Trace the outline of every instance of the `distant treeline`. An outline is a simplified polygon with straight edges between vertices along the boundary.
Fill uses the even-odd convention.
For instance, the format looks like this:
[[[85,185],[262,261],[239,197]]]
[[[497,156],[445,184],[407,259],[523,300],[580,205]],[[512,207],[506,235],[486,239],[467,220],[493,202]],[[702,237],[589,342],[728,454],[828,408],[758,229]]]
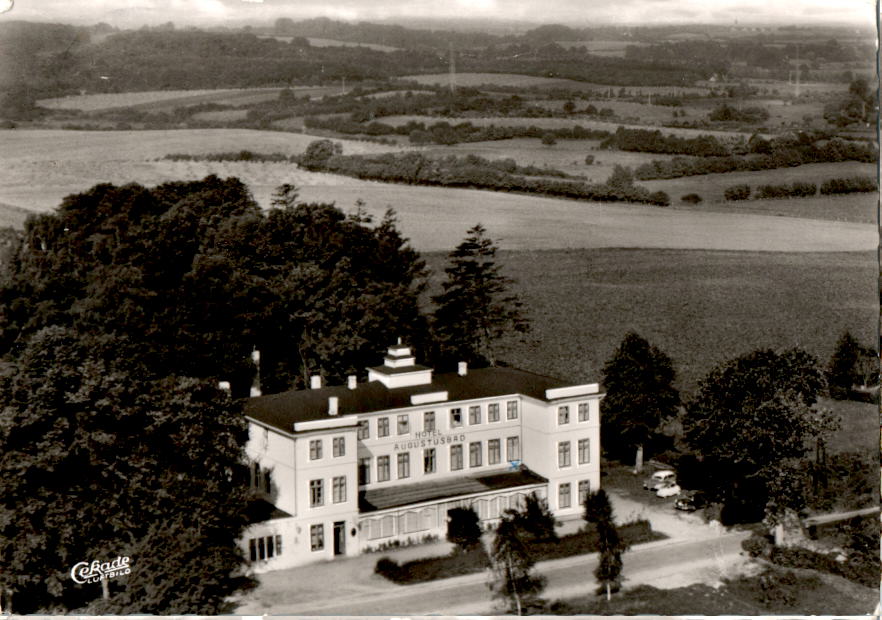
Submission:
[[[332,146],[315,148],[310,147],[300,159],[299,165],[307,170],[332,173],[363,179],[395,183],[481,189],[534,194],[594,201],[616,201],[645,203],[666,206],[671,202],[664,192],[650,192],[644,188],[632,185],[622,187],[545,178],[562,174],[543,168],[517,166],[513,160],[492,161],[476,156],[432,158],[416,152],[382,154],[378,155],[342,155]]]
[[[731,151],[715,137],[710,135],[702,135],[692,138],[688,138],[670,134],[664,135],[658,130],[620,128],[601,143],[600,148],[625,151],[667,154],[682,154],[700,157],[730,155]]]
[[[501,140],[516,138],[541,138],[546,135],[551,135],[556,139],[587,140],[601,139],[610,135],[609,131],[590,129],[577,125],[569,128],[546,129],[535,126],[476,126],[469,122],[458,123],[453,125],[443,120],[427,126],[424,122],[412,121],[402,125],[395,126],[379,122],[361,123],[338,118],[322,119],[308,116],[303,122],[306,128],[327,130],[349,135],[367,135],[372,136],[395,135],[408,136],[413,144],[426,144],[431,143],[449,145],[466,142]]]
[[[748,145],[750,155],[717,157],[675,157],[670,160],[657,160],[638,166],[635,171],[635,177],[641,180],[677,178],[687,176],[740,171],[754,171],[790,167],[813,163],[852,161],[871,163],[878,160],[878,152],[869,143],[850,142],[836,138],[820,142],[804,142],[800,139],[777,138],[769,141],[754,137]]]
[[[753,193],[752,199],[771,199],[815,196],[819,189],[818,184],[809,182],[794,182],[790,184],[767,184],[758,186]],[[878,191],[878,186],[876,178],[871,176],[855,176],[849,177],[828,179],[820,184],[820,195],[828,195]],[[726,188],[724,192],[725,199],[729,201],[747,200],[751,198],[752,187],[748,184],[738,184]]]
[[[299,157],[295,155],[289,156],[282,153],[259,153],[248,150],[242,150],[235,152],[225,152],[202,154],[193,154],[175,153],[166,155],[161,159],[173,161],[203,161],[222,162],[226,161],[249,162],[295,162]]]

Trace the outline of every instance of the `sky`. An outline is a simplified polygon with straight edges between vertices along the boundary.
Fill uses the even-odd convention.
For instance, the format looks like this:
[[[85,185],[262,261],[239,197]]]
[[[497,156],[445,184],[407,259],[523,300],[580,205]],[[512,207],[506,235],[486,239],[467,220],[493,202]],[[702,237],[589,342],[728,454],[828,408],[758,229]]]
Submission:
[[[344,20],[449,19],[503,20],[533,23],[560,23],[575,26],[609,23],[621,24],[702,23],[744,24],[765,23],[840,23],[873,25],[875,20],[875,0],[325,0],[137,0],[14,0],[14,6],[0,18],[87,24],[103,21],[123,28],[172,21],[177,25],[240,25],[244,23],[268,23],[282,16],[297,19],[321,16]],[[11,0],[0,0],[1,5]]]

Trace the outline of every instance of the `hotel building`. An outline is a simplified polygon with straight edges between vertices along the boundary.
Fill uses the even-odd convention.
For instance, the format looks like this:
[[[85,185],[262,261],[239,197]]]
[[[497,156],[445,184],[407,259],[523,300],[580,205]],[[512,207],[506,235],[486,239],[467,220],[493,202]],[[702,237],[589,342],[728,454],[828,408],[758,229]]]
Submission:
[[[492,525],[506,508],[517,507],[527,494],[538,493],[557,517],[581,514],[581,499],[600,483],[599,385],[570,385],[555,379],[511,368],[469,369],[463,362],[456,373],[433,374],[433,369],[417,364],[409,346],[391,346],[382,366],[368,368],[368,382],[360,383],[350,376],[347,385],[322,387],[320,378],[313,376],[310,389],[253,397],[244,406],[250,432],[246,452],[251,464],[251,484],[268,504],[266,514],[248,528],[241,542],[257,573],[360,553],[394,541],[417,541],[429,535],[445,537],[447,511],[456,507],[473,507],[484,525]]]

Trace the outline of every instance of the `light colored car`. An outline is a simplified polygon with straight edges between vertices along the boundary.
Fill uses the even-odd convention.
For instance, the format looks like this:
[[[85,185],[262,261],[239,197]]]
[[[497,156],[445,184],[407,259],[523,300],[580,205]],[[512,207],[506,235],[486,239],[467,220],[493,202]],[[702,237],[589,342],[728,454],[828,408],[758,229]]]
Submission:
[[[642,483],[645,490],[657,491],[664,486],[668,486],[672,484],[676,484],[676,473],[672,470],[659,470],[654,473]]]
[[[656,495],[663,498],[676,496],[680,494],[682,490],[680,486],[675,483],[666,486],[662,486],[656,491]]]

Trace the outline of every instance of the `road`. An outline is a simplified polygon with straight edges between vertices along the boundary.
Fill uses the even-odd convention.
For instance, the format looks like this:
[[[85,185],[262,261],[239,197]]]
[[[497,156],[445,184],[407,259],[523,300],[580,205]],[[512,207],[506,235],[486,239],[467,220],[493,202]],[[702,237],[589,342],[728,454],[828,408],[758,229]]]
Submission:
[[[431,615],[484,615],[493,613],[493,602],[486,584],[488,574],[482,573],[377,592],[366,593],[324,601],[316,601],[286,609],[284,613],[295,615]],[[722,574],[726,567],[739,560],[740,544],[749,534],[745,532],[733,532],[698,540],[682,541],[664,540],[637,546],[625,553],[623,574],[627,586],[650,582],[654,585],[671,587],[697,581],[709,581]],[[597,553],[539,563],[536,568],[549,579],[544,597],[549,599],[574,596],[593,591],[595,583],[592,573],[596,565]]]

